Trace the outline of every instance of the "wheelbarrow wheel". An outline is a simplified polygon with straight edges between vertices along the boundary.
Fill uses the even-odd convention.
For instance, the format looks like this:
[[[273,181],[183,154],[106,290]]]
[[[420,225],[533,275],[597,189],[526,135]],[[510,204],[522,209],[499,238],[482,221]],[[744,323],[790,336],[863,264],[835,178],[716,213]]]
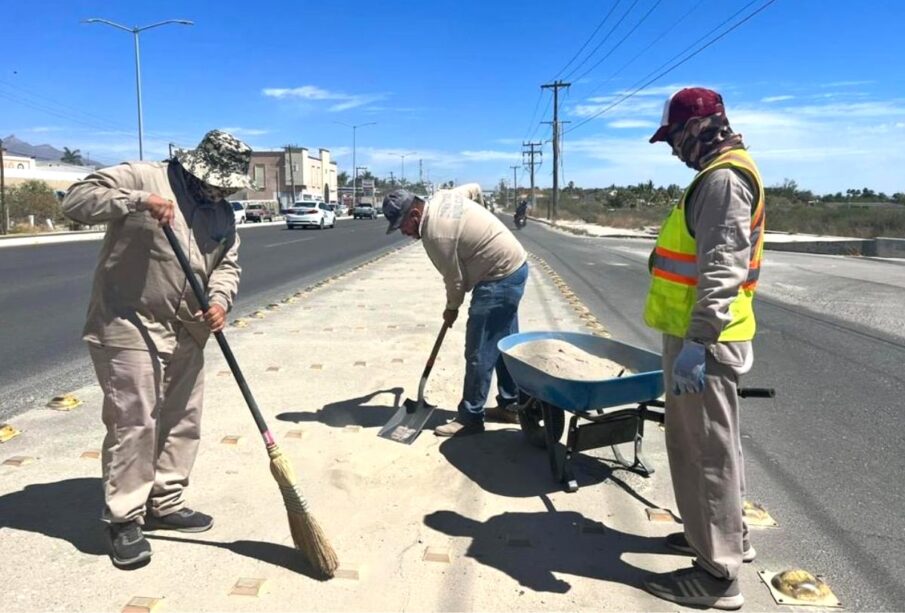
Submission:
[[[523,397],[519,407],[518,416],[521,429],[527,441],[533,446],[543,449],[547,447],[542,402],[532,397]],[[554,440],[559,440],[564,430],[565,422],[564,412],[556,408],[551,407],[550,414]]]

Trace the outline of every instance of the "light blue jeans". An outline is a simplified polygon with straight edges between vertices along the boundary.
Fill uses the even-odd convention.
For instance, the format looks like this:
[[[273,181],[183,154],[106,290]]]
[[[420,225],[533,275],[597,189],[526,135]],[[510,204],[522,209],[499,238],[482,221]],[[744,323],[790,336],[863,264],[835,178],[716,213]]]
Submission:
[[[458,417],[464,423],[483,423],[484,409],[494,369],[497,373],[498,389],[497,402],[502,405],[517,401],[518,389],[509,372],[497,347],[498,341],[507,336],[518,332],[518,307],[523,294],[528,275],[528,266],[526,262],[516,271],[503,279],[479,283],[474,287],[467,320],[465,349],[466,367],[462,399],[458,407]]]

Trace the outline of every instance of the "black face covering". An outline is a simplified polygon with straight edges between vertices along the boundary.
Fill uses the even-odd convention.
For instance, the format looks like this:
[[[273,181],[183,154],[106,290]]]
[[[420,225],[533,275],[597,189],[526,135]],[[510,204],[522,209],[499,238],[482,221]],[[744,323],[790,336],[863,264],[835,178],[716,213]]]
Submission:
[[[233,188],[223,188],[207,184],[202,181],[187,171],[183,170],[187,188],[190,194],[195,201],[200,203],[215,204],[220,202],[238,190]]]

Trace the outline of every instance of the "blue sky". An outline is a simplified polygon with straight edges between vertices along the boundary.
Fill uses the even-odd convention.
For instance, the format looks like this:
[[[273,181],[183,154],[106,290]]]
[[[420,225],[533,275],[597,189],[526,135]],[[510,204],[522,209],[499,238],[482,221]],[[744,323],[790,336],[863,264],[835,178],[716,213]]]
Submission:
[[[790,178],[819,193],[866,186],[889,193],[905,190],[905,38],[901,34],[905,10],[903,1],[778,0],[745,24],[635,96],[596,118],[580,123],[643,82],[643,78],[750,2],[746,0],[695,0],[501,1],[258,2],[36,2],[0,21],[4,60],[0,65],[0,137],[12,133],[29,142],[76,148],[108,163],[137,158],[133,53],[131,35],[105,26],[79,24],[81,18],[100,17],[134,26],[172,18],[193,19],[193,27],[169,26],[147,32],[141,38],[146,158],[165,158],[168,142],[192,147],[209,128],[229,128],[255,148],[274,148],[289,143],[331,149],[342,170],[351,168],[352,130],[337,123],[378,123],[358,130],[358,162],[379,175],[402,171],[399,154],[406,153],[406,178],[416,178],[419,157],[430,180],[478,181],[488,187],[513,173],[508,166],[521,163],[520,143],[527,138],[549,140],[550,94],[540,92],[539,85],[579,65],[561,99],[561,120],[573,122],[565,126],[563,180],[589,187],[652,180],[657,184],[688,183],[692,173],[671,156],[666,145],[648,145],[667,94],[685,85],[706,85],[722,91],[733,127],[743,134],[769,185]],[[547,143],[537,183],[550,185],[552,157]],[[612,14],[571,66],[560,73],[612,8]],[[756,0],[726,27],[767,1]]]

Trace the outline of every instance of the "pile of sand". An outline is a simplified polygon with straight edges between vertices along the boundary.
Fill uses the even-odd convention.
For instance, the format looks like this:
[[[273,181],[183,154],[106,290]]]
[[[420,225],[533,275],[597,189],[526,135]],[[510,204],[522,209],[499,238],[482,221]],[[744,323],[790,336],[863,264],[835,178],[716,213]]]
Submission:
[[[630,372],[617,362],[591,354],[565,341],[554,339],[546,339],[520,344],[514,347],[509,353],[537,369],[554,376],[566,379],[581,381],[590,381],[616,377],[625,369],[625,374]]]

